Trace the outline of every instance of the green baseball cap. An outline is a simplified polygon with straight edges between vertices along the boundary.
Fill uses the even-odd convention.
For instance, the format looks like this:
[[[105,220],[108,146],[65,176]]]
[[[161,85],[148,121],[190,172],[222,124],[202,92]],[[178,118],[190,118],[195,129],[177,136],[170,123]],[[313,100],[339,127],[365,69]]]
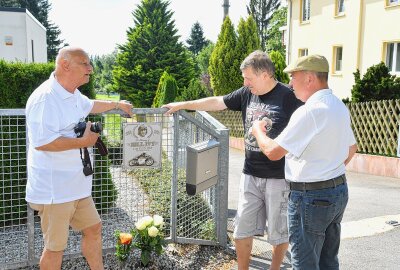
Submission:
[[[304,71],[325,72],[329,72],[329,65],[327,60],[324,56],[318,55],[311,55],[307,56],[304,56],[299,58],[295,61],[286,67],[283,71],[286,73],[291,73],[297,71]]]

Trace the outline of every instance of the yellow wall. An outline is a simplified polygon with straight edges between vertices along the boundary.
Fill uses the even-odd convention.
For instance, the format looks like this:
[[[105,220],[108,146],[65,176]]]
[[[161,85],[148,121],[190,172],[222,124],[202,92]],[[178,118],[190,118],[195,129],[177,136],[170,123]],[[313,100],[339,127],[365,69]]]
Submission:
[[[301,23],[301,0],[292,0],[292,11],[289,53],[289,63],[297,58],[299,48],[308,48],[308,54],[322,54],[327,58],[331,67],[334,55],[333,46],[343,46],[343,56],[342,71],[340,75],[335,74],[331,71],[329,75],[329,85],[338,97],[342,98],[351,96],[351,89],[354,82],[354,73],[358,67],[363,75],[367,68],[383,60],[382,46],[384,41],[400,40],[400,31],[398,27],[400,24],[400,6],[388,8],[385,8],[385,0],[345,0],[345,12],[344,16],[335,16],[336,0],[311,0],[311,15],[308,23]]]

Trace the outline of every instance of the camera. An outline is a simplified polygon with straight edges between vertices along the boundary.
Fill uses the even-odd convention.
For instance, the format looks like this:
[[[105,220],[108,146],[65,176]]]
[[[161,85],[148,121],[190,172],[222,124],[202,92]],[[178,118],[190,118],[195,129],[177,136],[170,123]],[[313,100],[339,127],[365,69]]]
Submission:
[[[86,128],[86,122],[79,122],[74,128],[74,132],[75,132],[78,138],[82,137]],[[90,130],[93,132],[97,133],[101,133],[102,131],[102,124],[99,122],[95,122],[91,124]]]

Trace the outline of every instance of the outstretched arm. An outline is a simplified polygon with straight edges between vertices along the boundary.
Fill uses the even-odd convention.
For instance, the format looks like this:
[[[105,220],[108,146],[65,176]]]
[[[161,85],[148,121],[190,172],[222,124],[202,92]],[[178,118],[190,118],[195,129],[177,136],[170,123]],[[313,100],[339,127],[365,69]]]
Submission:
[[[211,111],[218,111],[223,110],[227,108],[224,101],[223,100],[223,96],[218,96],[216,97],[209,97],[197,100],[170,103],[162,106],[162,108],[168,108],[168,111],[164,114],[169,115],[179,110],[185,109],[186,110],[190,110]]]

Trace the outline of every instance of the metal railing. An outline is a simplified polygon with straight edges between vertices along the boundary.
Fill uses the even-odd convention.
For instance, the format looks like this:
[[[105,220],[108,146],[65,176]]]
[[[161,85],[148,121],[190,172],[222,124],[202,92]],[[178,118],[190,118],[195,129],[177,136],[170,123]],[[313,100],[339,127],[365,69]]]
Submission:
[[[93,187],[92,195],[102,219],[103,253],[114,252],[115,239],[114,234],[115,230],[130,231],[138,219],[145,215],[162,214],[166,222],[166,238],[168,242],[226,246],[227,238],[228,161],[229,157],[229,132],[224,126],[205,112],[190,113],[178,112],[171,116],[164,116],[165,109],[133,109],[134,118],[125,118],[116,111],[112,111],[99,115],[88,116],[90,121],[102,121],[103,129],[102,137],[109,150],[109,157],[101,157],[94,148],[92,155],[92,160],[94,164]],[[0,257],[0,269],[12,269],[37,264],[43,248],[43,240],[40,228],[40,220],[36,213],[28,207],[25,201],[25,187],[27,179],[26,164],[27,144],[24,109],[0,109],[0,125],[1,129],[0,140],[0,253],[5,255]],[[122,129],[123,123],[134,122],[161,123],[162,127],[162,168],[130,169],[124,168],[122,163],[123,136]],[[187,195],[185,190],[186,162],[186,146],[210,139],[220,142],[219,151],[218,181],[216,185],[194,196]],[[80,256],[80,233],[71,230],[68,243],[64,256],[70,258]]]

